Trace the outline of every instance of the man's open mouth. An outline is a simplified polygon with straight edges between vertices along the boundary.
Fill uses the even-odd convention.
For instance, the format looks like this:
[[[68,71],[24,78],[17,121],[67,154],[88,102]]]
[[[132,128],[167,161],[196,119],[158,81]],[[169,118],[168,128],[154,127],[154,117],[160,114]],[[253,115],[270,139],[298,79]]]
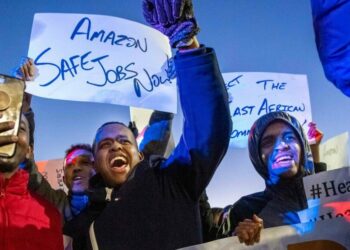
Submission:
[[[292,164],[290,163],[294,160],[292,155],[288,154],[284,154],[286,155],[280,155],[276,156],[274,162],[272,166],[273,170],[275,168],[284,167],[287,163],[287,165]]]
[[[110,162],[110,167],[115,171],[122,172],[127,167],[128,163],[127,159],[125,157],[121,156],[116,156],[118,157],[114,157]]]

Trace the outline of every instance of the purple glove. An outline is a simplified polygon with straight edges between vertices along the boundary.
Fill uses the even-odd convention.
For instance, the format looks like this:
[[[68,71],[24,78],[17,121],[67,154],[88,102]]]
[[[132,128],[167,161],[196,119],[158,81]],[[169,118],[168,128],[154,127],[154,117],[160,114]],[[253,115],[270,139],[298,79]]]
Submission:
[[[164,34],[169,38],[171,46],[174,48],[176,47],[180,47],[186,44],[199,32],[199,28],[195,19],[193,15],[193,6],[191,0],[143,0],[143,14],[146,20],[150,25]]]

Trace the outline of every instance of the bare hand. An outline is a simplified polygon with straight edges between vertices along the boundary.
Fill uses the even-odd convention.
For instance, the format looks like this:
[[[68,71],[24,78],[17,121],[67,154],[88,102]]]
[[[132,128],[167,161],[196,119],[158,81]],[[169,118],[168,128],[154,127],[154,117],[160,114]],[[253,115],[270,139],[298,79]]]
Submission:
[[[20,65],[16,68],[14,70],[14,74],[13,72],[14,77],[20,78],[21,79],[25,81],[33,81],[37,78],[38,74],[38,70],[33,61],[33,59],[27,57],[23,57],[21,60]],[[28,93],[25,93],[23,101],[22,110],[23,113],[27,113],[30,108],[32,95]]]
[[[247,245],[254,245],[254,243],[258,243],[260,240],[260,236],[261,230],[263,227],[263,220],[254,214],[252,219],[246,219],[242,222],[240,222],[238,226],[235,229],[234,235],[238,236],[240,243],[244,243]]]
[[[38,71],[32,59],[27,57],[24,57],[21,61],[19,66],[15,69],[14,76],[19,78],[25,81],[33,81],[37,76]]]
[[[310,145],[315,144],[319,145],[321,142],[323,137],[323,133],[317,128],[316,123],[312,122],[311,121],[308,125],[309,129],[307,134],[309,142]]]
[[[1,135],[1,133],[5,132],[14,128],[15,124],[13,121],[8,121],[4,122],[0,122],[0,146],[2,146],[14,143],[18,141],[18,137],[13,135]],[[1,119],[2,115],[0,112],[0,117]]]
[[[319,146],[321,142],[323,137],[323,133],[317,128],[316,123],[312,122],[308,123],[309,129],[307,134],[308,138],[308,142],[310,146],[314,162],[316,163],[320,162]]]

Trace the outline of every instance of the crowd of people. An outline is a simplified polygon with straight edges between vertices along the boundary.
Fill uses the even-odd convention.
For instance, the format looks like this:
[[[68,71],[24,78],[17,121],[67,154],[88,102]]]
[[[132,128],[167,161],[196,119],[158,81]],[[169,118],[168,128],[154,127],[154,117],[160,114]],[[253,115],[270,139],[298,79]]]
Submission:
[[[16,143],[16,151],[12,157],[0,157],[0,249],[174,249],[232,236],[238,236],[240,242],[251,245],[259,242],[262,228],[300,223],[295,213],[308,207],[301,178],[326,170],[326,164],[319,162],[318,147],[323,137],[314,124],[310,124],[309,135],[305,134],[297,119],[285,112],[272,112],[262,116],[255,122],[250,130],[248,145],[250,159],[258,174],[264,179],[266,187],[263,191],[245,196],[223,208],[211,208],[205,190],[227,150],[232,126],[226,90],[213,49],[200,44],[196,37],[199,31],[190,0],[163,1],[159,0],[143,0],[143,11],[146,21],[168,37],[172,47],[178,49],[174,59],[176,68],[179,97],[184,118],[183,131],[178,143],[168,158],[164,155],[170,138],[173,114],[157,111],[153,112],[140,148],[137,143],[138,131],[132,122],[127,125],[117,121],[109,121],[98,127],[92,144],[76,144],[67,149],[64,158],[64,182],[69,191],[55,190],[38,171],[34,158],[34,113],[30,105],[31,95],[25,95],[18,136],[0,136],[0,146]],[[25,80],[34,78],[33,61],[29,58],[20,68],[20,76]],[[0,133],[13,129],[14,122],[0,122]],[[308,137],[316,138],[316,143],[310,146]],[[203,106],[207,107],[204,115],[202,111]]]

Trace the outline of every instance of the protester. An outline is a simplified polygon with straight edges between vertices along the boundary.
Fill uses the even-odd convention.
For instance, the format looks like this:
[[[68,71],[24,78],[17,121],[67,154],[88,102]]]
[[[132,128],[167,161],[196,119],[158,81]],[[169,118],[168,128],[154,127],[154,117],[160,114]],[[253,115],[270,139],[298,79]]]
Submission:
[[[252,126],[248,140],[249,156],[257,172],[264,178],[266,186],[264,191],[245,196],[239,199],[228,211],[225,217],[222,227],[224,235],[231,236],[233,233],[238,236],[240,241],[245,243],[251,245],[259,241],[261,229],[270,227],[299,223],[299,220],[296,212],[307,208],[307,202],[302,180],[303,177],[314,173],[314,163],[307,137],[304,135],[302,127],[296,118],[284,112],[273,112],[260,117]],[[310,124],[311,129],[310,136],[317,138],[316,146],[316,150],[322,138],[317,131],[314,124]],[[315,162],[316,169],[326,169],[323,163]]]
[[[74,250],[86,248],[86,235],[90,224],[93,220],[105,207],[110,200],[109,196],[112,191],[112,189],[105,186],[97,192],[88,192],[88,187],[86,182],[84,181],[85,192],[76,194],[76,199],[71,199],[70,204],[73,214],[73,219],[68,222],[63,231],[66,239],[67,245],[72,244]],[[157,157],[162,157],[165,153],[170,136],[173,114],[159,111],[154,111],[151,116],[150,120],[140,147],[142,152],[146,159],[150,158],[151,154]],[[83,146],[76,145],[71,147],[76,149],[71,153],[67,152],[67,154],[72,155],[71,160],[65,161],[65,163],[73,162],[76,163],[72,167],[75,171],[77,175],[81,171],[76,171],[82,167],[79,163],[87,163],[85,168],[93,169],[94,161],[91,147],[87,145]],[[134,123],[129,123],[129,127],[135,137],[138,137],[138,131]],[[95,185],[94,177],[89,183],[90,189],[99,189]],[[75,157],[81,156],[84,152],[88,159],[81,161]],[[69,184],[65,182],[69,190],[72,190]],[[74,213],[74,206],[78,213]],[[84,210],[88,205],[88,209]],[[83,213],[78,216],[81,211]],[[67,176],[66,171],[65,172],[65,176]]]
[[[0,243],[1,249],[9,250],[16,249],[20,250],[25,249],[63,249],[62,233],[61,228],[60,214],[51,204],[28,189],[29,174],[24,170],[20,169],[20,165],[27,165],[31,154],[31,149],[29,143],[29,125],[26,117],[22,114],[18,136],[0,136],[0,146],[6,145],[12,143],[17,143],[14,155],[11,157],[0,156],[0,201],[1,205],[0,214],[0,223],[1,231]],[[0,133],[8,130],[14,127],[13,121],[0,123]]]
[[[218,68],[213,50],[203,47],[189,51],[187,49],[198,48],[198,43],[194,36],[188,36],[196,27],[191,19],[192,7],[190,1],[178,1],[173,7],[180,3],[185,5],[167,13],[173,15],[169,20],[164,20],[165,16],[160,17],[167,27],[175,30],[177,25],[182,32],[184,40],[175,38],[180,34],[174,33],[168,35],[174,38],[172,45],[181,44],[183,52],[178,52],[175,58],[180,96],[183,112],[185,117],[184,131],[179,143],[168,160],[151,158],[147,161],[137,147],[135,138],[130,130],[124,125],[118,122],[112,122],[102,125],[97,131],[93,146],[97,174],[90,180],[94,191],[92,195],[100,196],[102,204],[106,199],[105,192],[98,192],[108,187],[113,187],[113,194],[108,194],[109,202],[90,227],[90,239],[93,248],[106,249],[173,249],[201,242],[200,220],[198,206],[198,200],[209,181],[227,149],[228,145],[230,129],[230,118],[226,93],[222,77]],[[93,217],[99,202],[91,202],[87,210],[79,215],[81,225],[85,226],[90,224],[85,220]],[[145,1],[144,6],[144,14],[155,17],[165,10],[165,6],[157,3],[157,7]],[[161,23],[153,20],[153,25],[166,29]],[[205,115],[202,111],[204,106],[206,110]]]
[[[350,98],[350,25],[344,25],[350,23],[350,1],[346,0],[330,0],[326,1],[320,0],[311,0],[314,30],[317,48],[321,60],[326,77],[344,94]]]

